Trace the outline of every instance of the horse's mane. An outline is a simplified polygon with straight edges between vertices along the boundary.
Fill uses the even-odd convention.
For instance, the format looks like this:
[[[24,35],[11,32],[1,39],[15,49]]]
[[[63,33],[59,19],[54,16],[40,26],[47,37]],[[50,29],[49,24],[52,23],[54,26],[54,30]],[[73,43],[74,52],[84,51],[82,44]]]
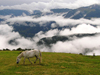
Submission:
[[[24,55],[23,54],[21,51],[20,54],[19,53],[18,58],[20,58]]]
[[[20,55],[22,52],[19,52]]]

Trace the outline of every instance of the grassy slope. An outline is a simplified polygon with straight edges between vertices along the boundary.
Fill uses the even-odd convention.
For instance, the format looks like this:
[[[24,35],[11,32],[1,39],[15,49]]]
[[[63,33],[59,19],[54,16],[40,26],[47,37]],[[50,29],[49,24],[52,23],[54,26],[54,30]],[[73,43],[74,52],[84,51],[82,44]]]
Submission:
[[[94,57],[90,56],[84,56],[75,54],[59,53],[47,53],[43,52],[42,55],[42,64],[40,65],[38,64],[38,60],[36,64],[32,64],[31,66],[30,62],[26,59],[26,63],[27,64],[23,65],[23,57],[21,60],[19,64],[17,66],[16,61],[16,57],[17,57],[19,52],[17,51],[0,51],[0,75],[100,75],[100,57],[98,56]],[[34,61],[35,59],[36,58],[31,58],[31,61]]]

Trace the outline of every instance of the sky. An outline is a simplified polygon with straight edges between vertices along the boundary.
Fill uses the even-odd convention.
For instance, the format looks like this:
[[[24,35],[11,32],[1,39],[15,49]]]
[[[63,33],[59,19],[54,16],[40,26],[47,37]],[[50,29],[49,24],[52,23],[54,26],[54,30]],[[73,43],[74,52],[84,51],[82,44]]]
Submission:
[[[94,4],[99,4],[100,2],[100,0],[7,0],[9,1],[5,0],[0,0],[0,9],[17,9],[32,10],[47,10],[57,8],[66,8],[75,9],[80,7],[87,6]]]
[[[15,5],[25,4],[23,3],[29,4],[33,2],[46,2],[47,3],[51,1],[49,0],[7,0],[9,1],[5,0],[0,0],[0,5],[8,6],[6,5],[10,6]],[[71,2],[75,2],[77,0],[55,0],[53,1],[60,2],[65,2],[70,3]],[[7,1],[7,2],[6,3],[6,1]]]

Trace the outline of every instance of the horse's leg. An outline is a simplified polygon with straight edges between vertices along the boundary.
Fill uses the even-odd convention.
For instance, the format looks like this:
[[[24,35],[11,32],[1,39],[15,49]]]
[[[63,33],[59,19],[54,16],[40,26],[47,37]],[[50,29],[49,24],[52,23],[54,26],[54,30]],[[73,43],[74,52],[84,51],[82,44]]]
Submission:
[[[32,63],[28,57],[29,62],[32,64]]]
[[[23,64],[25,64],[25,58],[26,60],[25,56],[24,59]]]
[[[39,60],[39,65],[41,63],[40,60],[40,58],[38,58]]]
[[[40,60],[39,56],[35,56],[37,61],[38,58],[39,60],[39,65],[41,63]],[[35,62],[36,64],[36,61]]]
[[[38,59],[36,55],[35,54],[36,59],[34,63],[36,63],[37,59]]]

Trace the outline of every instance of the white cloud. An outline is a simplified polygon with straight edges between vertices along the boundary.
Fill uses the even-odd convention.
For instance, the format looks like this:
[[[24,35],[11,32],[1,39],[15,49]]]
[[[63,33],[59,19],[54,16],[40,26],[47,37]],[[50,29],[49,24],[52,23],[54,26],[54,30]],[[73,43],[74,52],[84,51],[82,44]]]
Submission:
[[[7,19],[6,23],[7,22],[12,22],[10,23],[19,22],[29,21],[30,22],[35,20],[31,18],[33,17],[29,16],[17,16],[19,17],[15,17]]]
[[[89,24],[79,24],[78,26],[71,29],[72,30],[68,29],[64,29],[60,30],[56,29],[52,29],[46,32],[40,31],[40,32],[36,34],[34,38],[35,38],[35,41],[37,38],[37,42],[38,41],[43,38],[46,37],[51,37],[60,35],[61,36],[66,36],[76,34],[87,34],[100,33],[100,26],[96,27],[94,27]]]
[[[100,57],[100,50],[96,49],[98,50],[93,50],[93,51],[86,54],[87,55],[92,55],[92,57],[94,53],[97,57],[98,54]]]
[[[57,29],[53,29],[55,30],[50,30],[46,32],[41,31],[38,33],[37,33],[33,39],[36,43],[37,42],[41,39],[45,37],[52,37],[58,35],[59,35],[59,30]]]
[[[96,55],[99,51],[100,47],[99,48],[100,44],[99,42],[100,36],[100,35],[92,37],[86,37],[78,39],[76,38],[73,39],[75,40],[62,42],[60,41],[55,44],[52,44],[51,48],[48,47],[43,45],[38,47],[36,43],[42,38],[46,37],[50,37],[58,35],[64,35],[64,36],[80,33],[80,34],[87,33],[85,34],[89,33],[87,34],[94,33],[100,33],[100,18],[93,18],[89,20],[88,19],[84,19],[82,18],[77,20],[73,19],[66,19],[61,16],[50,15],[48,16],[44,16],[37,18],[32,17],[34,16],[22,16],[14,17],[10,18],[10,16],[5,16],[6,20],[7,18],[6,22],[10,22],[12,24],[16,22],[20,23],[24,23],[25,21],[34,22],[39,22],[40,25],[41,23],[41,25],[47,22],[51,21],[55,21],[56,23],[56,24],[54,23],[50,26],[54,28],[58,26],[58,25],[62,27],[64,26],[73,25],[73,26],[77,24],[78,26],[71,29],[72,30],[67,29],[59,30],[58,29],[50,30],[46,32],[40,31],[42,32],[37,33],[32,39],[22,37],[18,32],[14,32],[13,29],[13,27],[6,24],[7,25],[0,25],[0,49],[6,48],[13,49],[20,48],[18,47],[25,48],[37,48],[43,51],[50,52],[59,52],[76,53],[84,53],[85,49],[85,48],[89,48],[92,52],[86,53],[89,54],[96,53]],[[15,39],[16,42],[18,42],[18,45],[12,45],[8,43],[8,42],[13,39]],[[89,24],[97,25],[97,27],[94,27]],[[0,17],[3,18],[3,16]],[[24,40],[24,44],[23,42]]]
[[[56,23],[52,23],[51,26],[53,28],[57,27]]]
[[[5,15],[7,16],[0,15],[1,20],[2,19],[6,19],[4,20],[11,18],[12,15]]]
[[[65,35],[66,37],[66,35],[79,34],[87,34],[96,33],[100,33],[100,26],[94,27],[89,24],[82,24],[78,25],[78,26],[73,28],[70,30],[71,29],[66,29],[62,30],[59,34],[61,35]]]
[[[35,37],[31,38],[25,38],[21,36],[20,35],[18,32],[14,32],[13,29],[13,27],[6,24],[7,25],[0,25],[0,49],[6,49],[4,48],[15,49],[20,47],[23,48],[37,48],[41,50],[41,51],[50,52],[60,52],[75,53],[84,53],[86,48],[89,48],[90,49],[88,53],[87,54],[89,55],[95,53],[96,55],[99,54],[100,45],[99,38],[100,40],[100,35],[93,36],[91,37],[75,38],[71,41],[67,41],[63,42],[59,41],[55,44],[52,44],[50,49],[49,47],[43,45],[39,46],[38,47],[36,43],[42,38],[45,37],[51,37],[57,35],[67,35],[62,33],[68,33],[72,34],[79,33],[87,33],[85,32],[89,33],[93,32],[94,33],[98,31],[100,31],[100,28],[98,27],[96,28],[90,25],[82,24],[84,25],[79,25],[78,27],[74,28],[73,27],[71,31],[69,30],[65,30],[65,31],[63,30],[59,31],[58,29],[50,30],[47,32],[42,32],[42,31],[35,35]],[[16,46],[15,43],[10,44],[8,43],[11,39],[12,40],[15,39],[15,42],[19,43]],[[24,44],[23,42],[24,40]]]
[[[91,4],[96,4],[100,3],[100,1],[98,0],[76,0],[76,2],[74,3],[76,6],[77,7],[84,6],[93,5]]]
[[[6,22],[10,22],[12,24],[16,22],[21,23],[26,22],[24,21],[33,22],[37,22],[41,25],[47,22],[54,21],[56,22],[55,26],[53,23],[52,26],[53,27],[61,26],[59,27],[67,26],[71,25],[72,26],[79,24],[83,24],[83,23],[87,24],[100,25],[100,18],[93,18],[89,20],[90,19],[83,19],[85,18],[78,19],[74,19],[64,18],[63,16],[50,15],[46,16],[42,16],[38,18],[34,18],[34,16],[23,16],[13,17],[6,20]]]
[[[3,9],[18,9],[31,10],[47,10],[57,8],[68,8],[73,9],[78,8],[84,6],[88,6],[93,4],[100,3],[100,1],[98,0],[73,0],[69,1],[63,0],[54,0],[48,1],[44,0],[46,1],[41,0],[43,1],[40,0],[39,1],[35,1],[29,4],[28,3],[28,2],[25,3],[24,1],[24,3],[19,5],[17,4],[18,5],[8,6],[10,5],[6,6],[2,6],[0,7],[1,11]],[[15,0],[15,2],[16,2],[16,1]],[[12,2],[11,1],[11,3],[12,3]]]
[[[33,2],[46,2],[47,3],[51,1],[49,0],[9,0],[7,3],[6,0],[0,0],[0,5],[6,5],[4,6],[10,5],[8,6],[14,5],[23,4],[24,3],[29,4]],[[75,0],[69,0],[71,1],[67,0],[53,0],[56,2],[66,2],[67,3],[77,1]]]
[[[33,45],[34,42],[31,41],[30,39],[26,39],[27,38],[21,37],[20,34],[18,32],[15,32],[13,31],[13,27],[12,27],[6,24],[6,25],[0,25],[0,49],[10,48],[9,49],[15,49],[21,47],[21,48],[33,48],[34,45]],[[16,43],[18,43],[18,45],[15,45],[13,42],[12,44],[9,44],[9,42],[10,40],[15,40]],[[23,41],[24,41],[24,44]],[[13,45],[12,45],[13,44]],[[32,45],[33,45],[33,46]]]
[[[90,49],[89,52],[87,54],[90,54],[93,55],[94,52],[95,54],[97,53],[98,54],[100,55],[100,51],[98,49],[100,49],[99,45],[100,46],[100,43],[98,41],[100,39],[100,35],[99,36],[94,36],[94,37],[84,37],[85,38],[75,39],[73,41],[57,42],[56,44],[53,44],[52,49],[51,49],[53,52],[66,52],[66,53],[84,53],[86,48],[89,48]],[[96,52],[97,49],[99,51],[99,53]],[[94,48],[96,48],[94,49]],[[96,52],[96,53],[95,52]]]
[[[72,39],[74,40],[70,41],[67,41],[63,42],[59,41],[55,44],[51,44],[51,48],[48,47],[44,45],[42,45],[39,47],[42,51],[51,52],[60,52],[73,53],[77,53],[77,54],[81,53],[85,53],[85,50],[88,49],[89,49],[88,53],[86,54],[91,55],[89,54],[93,55],[93,53],[95,53],[97,56],[97,52],[94,51],[96,51],[100,49],[99,45],[100,47],[100,42],[98,40],[100,39],[100,35],[95,35],[97,36],[91,36],[93,37],[89,36],[81,38],[76,38],[76,37]],[[67,29],[63,30],[56,30],[58,29],[51,30],[45,33],[44,32],[40,32],[34,37],[36,38],[32,38],[37,42],[42,38],[46,37],[50,37],[58,35],[64,35],[64,36],[76,34],[84,34],[82,33],[87,34],[87,33],[89,34],[93,33],[100,32],[100,27],[94,27],[88,24],[82,24],[78,26],[75,28],[70,29],[72,30]]]

